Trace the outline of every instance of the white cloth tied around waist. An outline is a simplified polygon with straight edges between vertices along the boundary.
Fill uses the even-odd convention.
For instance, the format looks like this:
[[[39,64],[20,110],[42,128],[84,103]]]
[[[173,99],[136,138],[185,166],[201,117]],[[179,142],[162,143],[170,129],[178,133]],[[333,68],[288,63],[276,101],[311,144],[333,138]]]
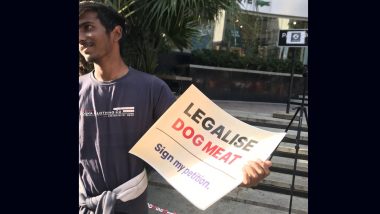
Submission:
[[[99,213],[106,214],[113,213],[113,209],[117,199],[125,202],[136,198],[142,194],[145,190],[147,188],[148,182],[146,170],[144,169],[140,174],[131,179],[117,187],[111,191],[104,191],[101,195],[93,197],[87,197],[85,189],[80,177],[79,178],[79,206],[86,207],[91,210],[98,214]]]

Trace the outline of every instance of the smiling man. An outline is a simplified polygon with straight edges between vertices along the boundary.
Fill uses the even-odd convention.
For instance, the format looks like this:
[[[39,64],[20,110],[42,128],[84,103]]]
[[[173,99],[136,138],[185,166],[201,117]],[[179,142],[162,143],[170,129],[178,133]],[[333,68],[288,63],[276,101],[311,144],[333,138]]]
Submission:
[[[111,8],[99,3],[91,2],[81,2],[79,13],[79,52],[87,61],[94,63],[94,71],[80,77],[79,82],[79,156],[80,194],[80,213],[106,213],[115,211],[115,213],[147,213],[146,194],[147,179],[145,169],[145,163],[128,152],[138,140],[175,100],[168,86],[161,80],[151,75],[136,70],[126,65],[121,57],[121,48],[125,35],[125,19]]]
[[[167,109],[174,102],[175,98],[166,83],[154,76],[137,70],[125,64],[122,58],[122,49],[126,34],[125,19],[112,8],[101,3],[90,1],[79,2],[79,51],[85,60],[94,64],[94,71],[79,77],[79,188],[79,213],[137,213],[141,214],[148,213],[146,188],[147,186],[146,163],[137,157],[128,153],[140,138]],[[250,163],[243,169],[246,175],[243,185],[250,186],[255,185],[269,174],[270,162],[255,161]]]

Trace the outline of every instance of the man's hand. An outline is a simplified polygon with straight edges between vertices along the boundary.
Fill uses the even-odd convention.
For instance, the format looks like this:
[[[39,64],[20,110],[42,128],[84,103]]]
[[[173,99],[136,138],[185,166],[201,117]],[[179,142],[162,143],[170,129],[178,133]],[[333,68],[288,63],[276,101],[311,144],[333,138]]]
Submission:
[[[271,161],[265,161],[257,160],[255,161],[249,161],[243,168],[243,181],[240,186],[244,187],[248,187],[257,186],[259,182],[269,175],[270,173],[269,167],[273,166]]]

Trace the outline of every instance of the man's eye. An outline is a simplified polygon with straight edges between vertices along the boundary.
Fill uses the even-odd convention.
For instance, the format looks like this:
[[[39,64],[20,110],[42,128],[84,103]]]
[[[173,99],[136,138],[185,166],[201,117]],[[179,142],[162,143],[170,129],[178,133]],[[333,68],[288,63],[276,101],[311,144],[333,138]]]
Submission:
[[[90,31],[93,30],[94,27],[90,25],[86,25],[85,28],[86,31]]]

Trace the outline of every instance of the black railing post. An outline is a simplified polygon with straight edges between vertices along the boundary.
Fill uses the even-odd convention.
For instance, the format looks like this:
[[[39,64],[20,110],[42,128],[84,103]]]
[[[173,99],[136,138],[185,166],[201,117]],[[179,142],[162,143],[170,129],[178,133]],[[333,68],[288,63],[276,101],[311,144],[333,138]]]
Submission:
[[[288,93],[288,97],[286,111],[287,115],[289,112],[290,104],[290,100],[292,95],[293,81],[294,76],[295,62],[295,48],[291,48],[292,50],[292,64],[290,80],[289,88]]]

